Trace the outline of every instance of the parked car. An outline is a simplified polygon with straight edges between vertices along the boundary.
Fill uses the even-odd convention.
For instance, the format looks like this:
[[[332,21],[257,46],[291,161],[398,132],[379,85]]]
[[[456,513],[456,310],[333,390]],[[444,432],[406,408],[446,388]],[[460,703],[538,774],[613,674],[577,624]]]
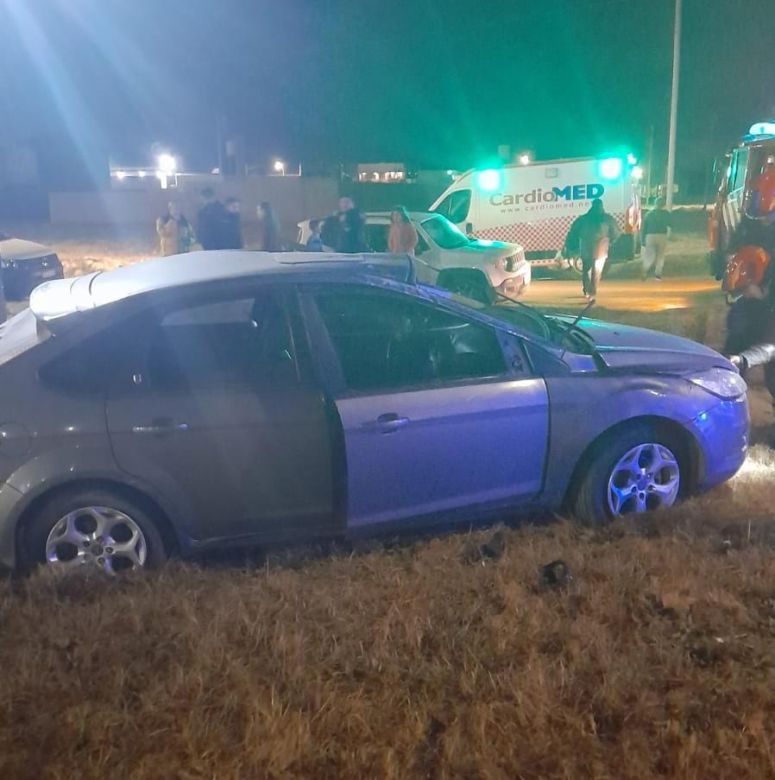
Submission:
[[[410,212],[410,218],[418,233],[418,245],[416,251],[418,281],[433,284],[484,302],[494,302],[498,293],[509,298],[521,295],[531,283],[531,266],[526,260],[521,246],[497,241],[470,239],[444,216],[427,212]],[[372,251],[382,253],[388,251],[389,212],[372,212],[363,214],[367,244]],[[305,245],[310,233],[309,220],[299,223],[299,245]]]
[[[589,523],[673,505],[681,497],[704,491],[733,476],[747,455],[748,417],[745,383],[727,360],[709,348],[674,336],[631,327],[548,316],[524,305],[487,306],[417,282],[407,257],[384,255],[340,256],[213,251],[169,258],[42,285],[33,292],[30,307],[0,327],[0,563],[23,570],[40,563],[98,566],[110,572],[159,564],[174,550],[184,555],[213,547],[377,533],[398,528],[491,518],[515,511],[566,510]]]
[[[7,300],[21,300],[27,298],[35,286],[45,281],[63,278],[63,270],[60,260],[52,248],[34,242],[16,238],[0,232],[0,274],[3,280]]]

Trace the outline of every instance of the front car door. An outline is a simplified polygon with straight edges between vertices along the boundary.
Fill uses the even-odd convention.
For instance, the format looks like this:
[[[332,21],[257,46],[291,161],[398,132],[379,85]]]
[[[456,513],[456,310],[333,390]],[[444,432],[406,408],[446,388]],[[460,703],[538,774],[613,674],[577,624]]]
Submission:
[[[239,288],[155,305],[136,319],[126,366],[107,399],[107,419],[115,456],[121,468],[189,508],[187,531],[193,539],[205,541],[245,536],[280,539],[302,533],[335,531],[330,417],[322,395],[301,360],[291,311],[296,299],[279,289],[247,287],[243,281]]]
[[[544,382],[508,360],[498,331],[483,322],[438,308],[435,304],[399,292],[356,286],[308,290],[304,303],[318,339],[319,355],[330,355],[330,378],[344,431],[348,481],[348,527],[355,528],[421,516],[444,516],[457,509],[478,512],[527,503],[541,491],[548,436],[548,400]]]

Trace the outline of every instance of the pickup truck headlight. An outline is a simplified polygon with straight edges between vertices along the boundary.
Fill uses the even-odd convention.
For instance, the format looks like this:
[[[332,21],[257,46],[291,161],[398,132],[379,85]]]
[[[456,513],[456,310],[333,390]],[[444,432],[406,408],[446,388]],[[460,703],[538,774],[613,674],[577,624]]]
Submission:
[[[745,394],[747,390],[747,385],[741,376],[736,371],[720,368],[713,368],[708,370],[689,375],[685,377],[689,382],[702,388],[708,392],[720,398],[727,400],[737,398]]]

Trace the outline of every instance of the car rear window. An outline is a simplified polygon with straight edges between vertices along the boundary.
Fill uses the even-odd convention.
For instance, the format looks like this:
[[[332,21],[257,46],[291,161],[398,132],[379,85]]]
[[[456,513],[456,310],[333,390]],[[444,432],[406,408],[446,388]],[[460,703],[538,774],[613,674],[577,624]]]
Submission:
[[[7,363],[32,348],[48,339],[50,332],[44,324],[38,321],[30,309],[25,309],[0,326],[0,365]]]

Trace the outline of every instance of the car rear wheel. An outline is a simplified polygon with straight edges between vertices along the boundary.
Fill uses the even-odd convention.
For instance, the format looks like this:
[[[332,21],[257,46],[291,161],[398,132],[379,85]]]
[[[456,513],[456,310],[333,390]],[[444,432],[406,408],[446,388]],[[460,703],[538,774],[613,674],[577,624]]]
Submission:
[[[599,446],[583,477],[573,505],[575,515],[584,522],[598,524],[649,511],[671,507],[678,501],[681,489],[682,465],[677,453],[681,450],[678,445],[648,426],[639,425],[616,434]]]
[[[66,570],[90,570],[99,569],[110,575],[132,570],[154,568],[162,563],[168,555],[156,523],[144,509],[120,495],[104,490],[70,490],[54,496],[36,512],[26,527],[24,537],[24,563],[28,569],[43,564]]]

